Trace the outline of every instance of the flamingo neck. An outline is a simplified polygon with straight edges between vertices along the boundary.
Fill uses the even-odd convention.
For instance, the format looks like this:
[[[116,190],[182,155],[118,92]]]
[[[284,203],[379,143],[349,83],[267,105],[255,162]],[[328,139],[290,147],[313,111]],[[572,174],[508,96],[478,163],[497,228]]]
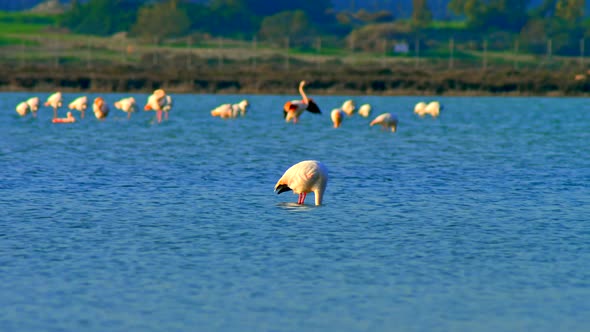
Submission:
[[[309,104],[309,101],[303,89],[303,88],[305,84],[302,82],[299,87],[299,90],[301,97],[302,95],[303,101],[306,105]]]

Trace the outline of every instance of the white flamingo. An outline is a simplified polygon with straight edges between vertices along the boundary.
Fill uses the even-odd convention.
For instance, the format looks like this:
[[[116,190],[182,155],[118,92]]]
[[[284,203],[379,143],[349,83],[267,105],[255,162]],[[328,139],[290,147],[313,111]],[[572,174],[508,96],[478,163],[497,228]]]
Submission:
[[[346,113],[341,109],[333,109],[331,113],[331,119],[333,123],[333,127],[335,128],[339,128],[341,124],[343,119],[346,115]]]
[[[57,118],[57,114],[58,108],[62,106],[62,101],[63,101],[61,92],[56,92],[48,97],[47,101],[44,104],[44,106],[49,106],[53,108],[54,112],[53,118]]]
[[[284,117],[287,122],[293,121],[293,123],[297,123],[302,113],[307,110],[313,113],[321,114],[321,111],[315,102],[311,99],[307,97],[303,89],[306,84],[306,81],[302,80],[299,85],[299,92],[302,97],[302,100],[294,100],[286,102],[283,107]]]
[[[25,116],[30,112],[32,113],[33,117],[36,117],[36,112],[38,111],[39,105],[39,98],[37,97],[32,97],[25,101],[18,104],[16,108],[17,113],[21,116]]]
[[[428,104],[425,109],[426,113],[426,114],[430,114],[433,117],[437,117],[440,115],[440,111],[442,108],[441,103],[437,101],[433,101],[429,103]]]
[[[414,113],[422,117],[426,114],[426,112],[425,110],[427,105],[425,102],[421,101],[422,102],[418,102],[414,107]]]
[[[131,113],[136,111],[136,102],[134,97],[127,97],[129,98],[124,98],[114,103],[115,108],[116,108],[123,111],[127,113],[127,116],[128,120],[131,116]]]
[[[440,102],[436,101],[432,101],[428,103],[428,104],[424,102],[420,102],[415,105],[414,109],[414,113],[420,116],[420,117],[424,117],[426,115],[430,115],[433,117],[437,117],[440,115],[440,111],[443,107],[441,106]]]
[[[93,110],[94,114],[97,119],[105,119],[108,115],[110,110],[107,104],[102,97],[96,97],[93,103]]]
[[[277,182],[274,190],[279,194],[283,192],[292,190],[294,193],[299,195],[298,200],[298,204],[303,205],[307,194],[308,193],[313,192],[315,197],[315,205],[321,205],[323,199],[323,195],[327,185],[328,179],[328,170],[321,162],[313,160],[309,160],[305,161],[302,161],[290,167]]]
[[[370,115],[372,109],[370,104],[365,104],[361,105],[358,111],[358,114],[361,116],[366,118],[367,117]]]
[[[85,110],[87,109],[87,103],[88,99],[86,96],[82,96],[77,98],[68,105],[68,109],[76,110],[81,112],[81,119],[83,119],[85,114]]]
[[[378,116],[373,120],[370,122],[370,126],[377,125],[381,125],[383,129],[389,129],[393,132],[396,132],[398,123],[398,118],[394,115],[390,113],[383,113]]]
[[[211,111],[211,115],[215,117],[220,117],[225,119],[228,118],[235,118],[239,115],[243,117],[246,113],[249,106],[249,102],[247,100],[243,100],[239,103],[233,104],[223,104],[217,107]]]
[[[341,109],[347,116],[352,116],[354,113],[356,106],[353,100],[347,100],[342,104]]]

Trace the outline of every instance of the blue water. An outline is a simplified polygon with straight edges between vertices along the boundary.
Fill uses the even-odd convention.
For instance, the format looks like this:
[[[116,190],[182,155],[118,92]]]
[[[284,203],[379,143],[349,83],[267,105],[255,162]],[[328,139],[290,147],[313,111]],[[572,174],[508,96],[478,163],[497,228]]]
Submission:
[[[399,115],[398,132],[393,134],[368,125],[369,120],[353,115],[338,129],[332,129],[328,111],[342,103],[348,96],[314,96],[324,115],[304,114],[298,125],[286,124],[282,118],[282,102],[297,96],[173,95],[176,104],[167,123],[155,124],[153,112],[136,112],[128,122],[123,112],[114,109],[106,121],[96,121],[90,111],[84,120],[74,124],[51,124],[52,111],[42,107],[37,119],[18,117],[14,109],[17,102],[35,94],[44,101],[48,94],[1,93],[0,106],[0,331],[588,331],[590,324],[590,120],[586,98],[503,98],[439,97],[445,107],[438,119],[415,117],[412,106],[427,97],[354,97],[357,104],[372,103],[374,115],[387,111]],[[313,207],[313,194],[308,195],[305,206],[296,206],[297,196],[289,192],[279,195],[272,193],[275,182],[290,165],[305,159],[318,159],[328,166],[330,178],[322,207]],[[246,96],[252,105],[248,117],[227,121],[210,117],[209,111],[222,102],[237,102]],[[103,95],[109,104],[126,95]],[[133,95],[143,105],[148,95]],[[78,94],[64,94],[67,103]]]

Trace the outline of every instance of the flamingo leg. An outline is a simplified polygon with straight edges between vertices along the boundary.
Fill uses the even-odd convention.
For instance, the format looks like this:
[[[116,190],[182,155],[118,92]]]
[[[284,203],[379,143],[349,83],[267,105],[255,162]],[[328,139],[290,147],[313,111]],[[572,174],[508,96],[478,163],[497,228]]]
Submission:
[[[161,123],[162,119],[162,112],[163,111],[159,110],[155,113],[157,113],[157,119],[158,123]]]
[[[55,118],[53,119],[57,118],[57,108],[53,108],[54,112],[53,118]]]
[[[86,111],[82,110],[81,115],[81,119],[84,119],[85,112]]]
[[[165,120],[168,121],[168,112],[165,112]]]
[[[128,119],[130,119],[131,115],[131,112],[126,112],[128,113],[127,118]]]
[[[300,193],[299,196],[298,200],[298,204],[302,205],[302,203],[303,205],[307,194],[308,193]]]

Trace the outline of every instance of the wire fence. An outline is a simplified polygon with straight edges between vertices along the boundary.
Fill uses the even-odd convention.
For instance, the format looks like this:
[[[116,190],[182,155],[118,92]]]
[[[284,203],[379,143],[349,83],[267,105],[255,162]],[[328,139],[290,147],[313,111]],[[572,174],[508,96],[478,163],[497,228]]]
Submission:
[[[248,40],[232,40],[217,38],[203,38],[191,37],[162,41],[155,39],[150,41],[130,39],[123,35],[106,38],[73,36],[65,34],[51,34],[23,39],[18,43],[0,44],[0,65],[16,67],[49,66],[59,69],[65,67],[100,68],[104,66],[120,66],[163,67],[179,70],[188,69],[212,69],[223,70],[237,68],[260,70],[288,70],[303,68],[322,70],[330,70],[348,66],[354,68],[370,67],[374,68],[403,66],[419,69],[486,69],[500,68],[586,71],[585,39],[578,40],[578,54],[560,55],[554,53],[554,41],[546,37],[544,48],[536,47],[538,51],[524,50],[519,39],[508,43],[491,39],[460,41],[451,38],[443,41],[422,39],[406,40],[381,39],[360,41],[318,37],[292,39],[287,37],[270,40],[260,40],[255,37]]]

